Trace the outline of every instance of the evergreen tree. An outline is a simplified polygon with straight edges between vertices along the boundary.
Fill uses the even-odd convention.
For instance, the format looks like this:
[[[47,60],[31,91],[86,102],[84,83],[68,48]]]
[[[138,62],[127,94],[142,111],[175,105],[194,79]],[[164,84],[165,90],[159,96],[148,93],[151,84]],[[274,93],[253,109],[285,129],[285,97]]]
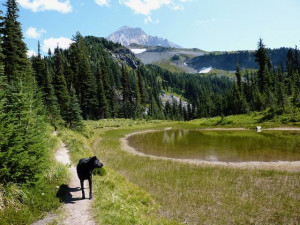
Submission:
[[[108,80],[109,75],[108,70],[108,66],[106,62],[108,61],[108,59],[104,60],[104,57],[106,56],[104,56],[100,58],[100,69],[101,67],[100,71],[99,76],[100,74],[100,78],[102,81],[104,90],[106,98],[110,95],[110,91],[109,78]]]
[[[240,67],[238,63],[237,63],[235,75],[236,76],[237,84],[240,92],[241,91],[242,91],[241,75]]]
[[[100,114],[100,118],[108,118],[110,117],[109,106],[105,95],[105,91],[104,89],[102,80],[100,79],[98,82],[98,98]]]
[[[70,101],[70,97],[68,91],[66,81],[64,75],[64,71],[61,52],[58,47],[55,50],[54,56],[55,62],[54,66],[55,72],[53,78],[53,86],[59,105],[62,118],[66,121],[68,118],[68,113]]]
[[[140,68],[139,68],[137,72],[138,78],[138,87],[140,95],[142,105],[144,103],[146,103],[146,99],[144,87],[143,82],[142,76],[142,72]]]
[[[131,99],[130,90],[129,75],[126,66],[122,65],[122,113],[125,119],[126,118],[130,118],[131,116]]]
[[[136,84],[136,108],[135,117],[136,117],[140,118],[142,113],[141,97],[140,87],[138,81]]]
[[[74,89],[71,84],[70,97],[70,102],[69,106],[68,117],[66,121],[68,126],[71,128],[79,129],[79,130],[83,128],[83,124],[82,119],[80,106],[78,102],[78,98],[77,98],[75,89]]]
[[[75,40],[76,42],[73,44],[76,46],[78,55],[77,53],[78,72],[77,76],[80,81],[81,81],[81,85],[80,89],[81,91],[80,98],[80,103],[83,114],[83,118],[86,119],[95,119],[96,117],[98,103],[97,98],[97,90],[96,81],[94,76],[91,71],[88,58],[88,51],[87,47],[84,42],[83,37],[79,34],[81,33],[77,33]]]
[[[258,49],[255,53],[255,63],[256,61],[259,65],[258,78],[258,83],[259,89],[261,93],[263,92],[265,87],[267,83],[267,78],[268,74],[267,73],[268,69],[270,69],[271,65],[270,59],[268,55],[267,49],[266,49],[262,39],[259,39],[258,45]]]
[[[53,87],[49,71],[46,62],[43,63],[45,63],[44,68],[43,75],[45,78],[44,97],[43,97],[46,108],[47,119],[51,125],[55,127],[55,130],[61,123],[62,125],[62,119],[60,113],[59,106],[57,101],[57,97],[55,96],[55,92]]]
[[[112,118],[114,118],[118,116],[118,108],[117,110],[118,102],[118,97],[116,93],[116,89],[112,86],[110,86],[109,105],[110,103],[110,114]]]
[[[172,107],[169,101],[166,101],[164,111],[164,115],[167,120],[173,119],[172,118]]]
[[[6,91],[6,103],[4,106],[4,112],[10,116],[6,118],[5,124],[6,132],[2,140],[4,140],[1,145],[1,162],[0,169],[1,179],[7,182],[9,181],[16,182],[33,182],[37,180],[37,176],[43,169],[48,157],[47,148],[45,142],[47,140],[45,134],[45,124],[43,116],[38,113],[42,111],[40,103],[33,97],[37,94],[32,87],[25,86],[23,82],[19,81],[9,85]]]
[[[32,66],[34,70],[35,73],[35,77],[38,85],[42,91],[44,91],[46,80],[45,76],[44,75],[45,68],[45,64],[42,58],[41,59],[40,46],[40,42],[38,42],[38,54],[37,56],[32,58]]]
[[[6,15],[4,19],[3,36],[3,54],[5,55],[4,64],[5,75],[7,76],[8,82],[15,80],[21,77],[26,75],[24,67],[28,67],[28,62],[26,54],[26,48],[25,44],[22,39],[22,35],[21,26],[18,20],[19,15],[18,14],[19,10],[17,6],[17,2],[14,0],[7,0],[5,5],[7,9]]]

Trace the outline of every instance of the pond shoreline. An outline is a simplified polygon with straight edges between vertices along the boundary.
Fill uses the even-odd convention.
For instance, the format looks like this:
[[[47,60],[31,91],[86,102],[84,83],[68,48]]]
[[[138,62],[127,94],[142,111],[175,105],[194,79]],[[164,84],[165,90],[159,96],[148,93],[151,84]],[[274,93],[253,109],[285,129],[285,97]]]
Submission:
[[[217,166],[233,168],[252,169],[256,169],[273,170],[295,172],[300,172],[300,161],[287,161],[265,162],[254,161],[250,162],[215,162],[203,160],[184,159],[180,159],[150,155],[140,152],[135,149],[128,144],[128,138],[134,135],[139,134],[159,131],[161,130],[145,130],[131,133],[120,139],[121,143],[121,149],[132,154],[143,157],[146,157],[157,160],[165,160],[174,162],[183,163],[202,166]],[[300,128],[296,127],[281,127],[279,128],[268,128],[262,130],[283,131],[300,131]],[[234,130],[250,130],[252,129],[240,128],[204,128],[195,130]],[[168,127],[163,130],[168,130],[172,129],[172,127]]]

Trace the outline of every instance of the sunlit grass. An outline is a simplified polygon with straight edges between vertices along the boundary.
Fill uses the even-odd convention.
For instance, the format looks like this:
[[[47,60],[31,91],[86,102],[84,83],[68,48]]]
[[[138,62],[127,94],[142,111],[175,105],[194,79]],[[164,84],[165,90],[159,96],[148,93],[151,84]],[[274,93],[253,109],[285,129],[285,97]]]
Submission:
[[[95,220],[100,224],[106,225],[107,224],[143,224],[147,225],[156,224],[179,224],[171,219],[166,219],[160,216],[159,213],[160,206],[154,200],[152,196],[133,183],[128,181],[125,177],[115,172],[107,163],[101,155],[97,154],[97,152],[91,152],[91,147],[97,148],[101,141],[97,138],[92,144],[91,142],[92,138],[88,140],[87,135],[70,130],[63,130],[60,135],[69,148],[71,157],[75,166],[79,158],[88,157],[95,153],[103,164],[105,172],[102,176],[94,175],[93,179],[95,200],[93,202],[93,209]],[[107,131],[108,130],[115,130],[119,127],[123,126],[124,127],[147,126],[162,123],[159,121],[154,121],[148,122],[143,120],[139,121],[121,119],[117,120],[103,120],[95,122],[87,122],[88,129],[87,130],[88,133],[93,133],[99,130]]]
[[[259,125],[264,128],[275,127],[296,126],[300,126],[300,113],[297,111],[289,113],[286,113],[282,115],[277,115],[267,110],[263,112],[253,112],[248,114],[236,115],[224,117],[219,116],[219,117],[208,118],[192,120],[187,123],[191,126],[206,127],[236,127],[249,128],[253,129]]]
[[[182,222],[186,221],[190,224],[218,224],[239,223],[243,224],[252,223],[264,224],[275,223],[284,224],[289,223],[294,224],[300,221],[299,209],[300,205],[300,173],[281,172],[269,170],[241,169],[226,168],[219,166],[199,166],[153,159],[132,155],[122,150],[119,139],[129,133],[142,129],[161,129],[168,126],[179,127],[185,123],[176,123],[162,122],[161,124],[151,125],[152,124],[144,125],[129,126],[124,124],[122,128],[109,130],[110,129],[95,129],[96,138],[101,136],[101,140],[94,147],[94,151],[99,158],[103,161],[106,166],[112,168],[119,173],[131,181],[150,193],[161,207],[159,215]],[[191,122],[188,124],[184,126],[194,127],[195,123]],[[91,123],[87,126],[92,127]],[[101,205],[98,210],[101,211]]]
[[[300,220],[299,210],[300,206],[300,172],[288,172],[266,169],[262,170],[256,169],[227,168],[222,166],[196,165],[160,160],[133,155],[121,149],[120,139],[127,134],[143,130],[163,129],[167,127],[191,129],[213,127],[240,127],[253,128],[260,123],[263,114],[258,114],[196,120],[187,122],[154,121],[119,119],[114,119],[85,122],[86,130],[83,134],[67,130],[61,136],[68,145],[75,163],[81,157],[96,155],[104,165],[106,173],[102,176],[94,175],[94,194],[93,211],[94,217],[99,224],[178,224],[182,223],[195,224],[247,224],[251,223],[262,224],[297,224]],[[275,120],[262,123],[264,127],[270,127],[287,126]],[[293,122],[287,125],[293,126]]]

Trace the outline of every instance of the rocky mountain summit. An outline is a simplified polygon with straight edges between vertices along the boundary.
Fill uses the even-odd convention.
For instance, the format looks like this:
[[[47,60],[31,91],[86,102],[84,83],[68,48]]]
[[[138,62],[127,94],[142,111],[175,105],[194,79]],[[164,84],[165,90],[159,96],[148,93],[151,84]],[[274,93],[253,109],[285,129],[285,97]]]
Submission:
[[[118,30],[110,35],[107,39],[116,43],[119,43],[125,46],[130,46],[128,45],[135,44],[149,46],[158,46],[176,48],[180,48],[180,46],[171,42],[166,39],[160,38],[156,36],[152,36],[147,34],[140,28],[132,28],[127,26],[123,26]]]

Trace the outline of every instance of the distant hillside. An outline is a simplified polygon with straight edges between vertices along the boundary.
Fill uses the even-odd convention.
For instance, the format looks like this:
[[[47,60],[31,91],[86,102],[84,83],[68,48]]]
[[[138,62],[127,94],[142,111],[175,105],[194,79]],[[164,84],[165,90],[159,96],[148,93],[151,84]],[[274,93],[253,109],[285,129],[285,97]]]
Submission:
[[[97,57],[104,51],[107,53],[108,57],[121,66],[121,63],[124,63],[130,67],[134,69],[136,69],[141,65],[141,61],[127,48],[119,44],[114,43],[104,38],[91,36],[88,36],[84,38],[84,39],[87,45],[89,45],[92,52],[95,52],[95,56],[92,54],[93,59],[96,60]]]
[[[255,62],[254,51],[239,51],[237,52],[211,53],[195,57],[191,59],[187,60],[186,64],[198,71],[204,68],[211,67],[216,69],[234,71],[236,67],[236,64],[238,61],[241,68],[258,68],[258,64]],[[283,63],[284,67],[286,63],[286,59],[288,48],[281,48],[279,49],[268,49],[269,54],[271,58],[272,65],[276,67],[281,65],[279,64]]]
[[[179,48],[155,47],[151,47],[133,44],[129,46],[130,50],[135,53],[136,57],[140,59],[144,64],[154,64],[169,70],[173,72],[181,72],[196,73],[196,70],[185,63],[188,60],[198,56],[204,55],[206,52],[202,50],[194,48],[193,49]]]
[[[110,35],[107,39],[113,42],[123,44],[121,45],[128,46],[132,44],[136,44],[150,46],[160,46],[165,47],[180,48],[180,46],[171,42],[166,39],[161,38],[154,36],[149,35],[144,32],[141,28],[133,28],[126,26],[122,27],[118,30]]]

